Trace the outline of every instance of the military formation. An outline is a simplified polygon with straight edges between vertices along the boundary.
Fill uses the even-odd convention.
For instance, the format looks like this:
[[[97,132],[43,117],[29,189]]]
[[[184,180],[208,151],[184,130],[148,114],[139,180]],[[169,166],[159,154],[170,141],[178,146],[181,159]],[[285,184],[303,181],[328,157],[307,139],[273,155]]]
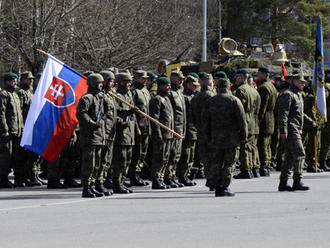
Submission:
[[[88,90],[79,101],[76,114],[79,123],[67,145],[57,160],[51,163],[19,145],[26,117],[29,111],[37,81],[30,71],[23,72],[20,76],[11,72],[3,75],[4,84],[0,92],[0,188],[28,187],[46,185],[48,189],[82,187],[82,197],[90,198],[132,193],[132,186],[146,187],[151,183],[152,190],[163,190],[171,188],[192,187],[196,185],[195,178],[206,178],[206,186],[219,197],[236,195],[229,187],[233,177],[238,180],[262,177],[268,177],[273,170],[280,171],[278,191],[308,190],[310,188],[302,183],[303,170],[310,172],[330,171],[330,126],[314,107],[314,96],[310,76],[299,72],[283,77],[270,78],[271,71],[266,67],[260,67],[254,78],[246,69],[238,69],[231,81],[223,71],[218,71],[212,74],[202,72],[185,75],[180,71],[174,71],[168,77],[165,73],[157,76],[152,72],[137,70],[132,73],[127,70],[122,71],[112,68],[95,73],[90,71],[83,73],[87,78]],[[326,81],[325,86],[327,107],[329,111],[330,72],[326,72]],[[288,182],[293,171],[293,185]],[[316,144],[318,148],[316,159],[314,150]],[[9,178],[12,171],[14,176],[14,182]]]

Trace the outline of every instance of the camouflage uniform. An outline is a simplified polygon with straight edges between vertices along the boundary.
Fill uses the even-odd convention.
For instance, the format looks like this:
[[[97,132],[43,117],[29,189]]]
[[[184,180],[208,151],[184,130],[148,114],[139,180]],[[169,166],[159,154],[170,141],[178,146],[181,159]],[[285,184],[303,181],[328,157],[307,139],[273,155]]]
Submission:
[[[225,190],[226,191],[231,181],[233,171],[239,155],[239,149],[240,143],[246,140],[248,132],[247,124],[243,106],[238,98],[232,95],[227,88],[219,88],[217,95],[209,99],[206,103],[202,113],[202,132],[205,138],[210,145],[213,153],[210,162],[218,164],[214,168],[218,169],[220,173],[214,173],[215,177],[211,183],[216,186],[216,196],[220,196],[221,191]]]
[[[265,175],[269,174],[268,168],[270,164],[271,160],[271,136],[274,132],[275,120],[274,111],[278,93],[274,85],[269,81],[265,80],[260,82],[258,89],[259,94],[261,98],[261,101],[259,115],[259,128],[258,147],[260,162],[260,170],[261,168],[260,174]],[[264,170],[265,174],[262,173]]]
[[[326,97],[327,111],[327,115],[328,121],[326,122],[321,130],[321,140],[320,159],[320,163],[327,161],[327,167],[330,167],[330,122],[329,118],[330,112],[330,83],[326,83],[325,86]]]

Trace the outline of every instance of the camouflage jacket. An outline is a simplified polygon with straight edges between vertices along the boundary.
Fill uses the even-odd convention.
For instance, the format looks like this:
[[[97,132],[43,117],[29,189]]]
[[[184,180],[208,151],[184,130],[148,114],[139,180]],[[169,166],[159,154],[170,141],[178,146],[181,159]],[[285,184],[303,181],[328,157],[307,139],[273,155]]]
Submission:
[[[187,89],[185,89],[183,95],[185,100],[186,114],[186,131],[185,140],[197,140],[197,129],[193,121],[192,104],[192,100],[195,94]]]
[[[15,135],[20,136],[22,132],[23,128],[23,120],[21,107],[22,107],[20,100],[14,89],[10,87],[6,86],[5,86],[3,90],[0,91],[0,134],[4,134],[8,132],[11,135]]]
[[[103,113],[104,94],[95,88],[89,87],[87,93],[82,96],[78,103],[76,115],[79,122],[79,132],[80,136],[79,141],[81,146],[96,145],[105,145],[105,125],[104,118],[98,118],[100,111]]]
[[[231,94],[230,90],[224,89],[220,89],[217,95],[207,100],[206,105],[202,113],[202,131],[208,142],[214,147],[218,149],[224,149],[236,147],[246,140],[248,133],[248,129],[245,115],[243,106],[239,99]]]
[[[171,102],[173,110],[174,118],[174,130],[179,134],[185,136],[186,130],[186,116],[185,101],[183,95],[183,94],[180,88],[175,89],[177,88],[173,87],[169,94],[169,98]]]
[[[117,113],[116,104],[116,103],[115,99],[106,92],[104,100],[104,112],[105,128],[106,140],[109,140],[114,141],[116,132]]]
[[[260,128],[259,133],[266,134],[270,135],[274,133],[275,121],[275,116],[274,111],[278,93],[274,85],[269,81],[264,81],[262,82],[261,82],[258,88],[258,92],[261,98],[261,101],[259,115],[259,126]]]
[[[147,89],[149,92],[151,97],[155,96],[156,94],[157,96],[157,89],[158,87],[156,82],[155,81],[151,83],[147,88]]]
[[[140,85],[136,84],[135,85],[132,89],[133,100],[136,107],[145,113],[149,115],[149,104],[151,97],[149,91],[143,86],[142,88]],[[136,114],[136,117],[138,125],[142,135],[150,135],[151,133],[150,120],[147,118],[139,114]]]
[[[32,89],[24,84],[22,84],[20,88],[17,88],[16,92],[20,99],[22,107],[22,111],[23,117],[24,122],[25,122],[30,106],[32,102],[33,96]]]
[[[175,128],[174,127],[174,122],[173,111],[171,103],[168,97],[164,92],[158,91],[158,94],[151,99],[149,105],[149,110],[150,116],[157,120],[164,125],[171,129]],[[171,139],[173,138],[173,134],[169,132],[152,122],[151,123],[152,135],[152,139],[158,140],[160,141],[164,139]]]
[[[312,125],[313,120],[304,114],[304,104],[303,99],[299,91],[295,86],[291,85],[290,88],[283,92],[280,96],[278,100],[278,111],[277,115],[279,128],[280,130],[280,134],[287,134],[289,139],[301,139],[302,131],[304,122],[308,125]]]

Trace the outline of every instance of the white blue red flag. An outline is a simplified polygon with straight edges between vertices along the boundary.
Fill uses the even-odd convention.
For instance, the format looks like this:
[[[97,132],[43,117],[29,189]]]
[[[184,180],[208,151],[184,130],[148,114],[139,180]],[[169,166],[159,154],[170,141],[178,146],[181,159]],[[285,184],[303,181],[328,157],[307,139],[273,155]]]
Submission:
[[[323,40],[322,29],[320,16],[318,16],[317,19],[316,40],[316,46],[314,62],[313,75],[313,80],[312,80],[315,91],[316,102],[316,106],[320,114],[326,119],[327,119],[326,97],[324,83],[325,76],[324,69],[324,61]]]
[[[35,153],[40,155],[47,160],[51,162],[56,160],[71,137],[78,122],[76,115],[76,111],[79,100],[83,94],[87,93],[87,87],[86,78],[79,73],[55,58],[49,55],[45,68],[40,79],[29,110],[25,124],[21,141],[21,146]]]

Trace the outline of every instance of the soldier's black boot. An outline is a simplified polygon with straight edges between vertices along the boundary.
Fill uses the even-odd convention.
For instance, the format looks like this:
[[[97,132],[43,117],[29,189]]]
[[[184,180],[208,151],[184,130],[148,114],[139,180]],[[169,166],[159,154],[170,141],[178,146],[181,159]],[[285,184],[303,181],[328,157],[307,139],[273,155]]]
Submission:
[[[184,187],[184,184],[178,182],[174,179],[171,179],[171,181],[179,187],[182,188],[180,187]]]
[[[43,184],[36,178],[38,177],[34,174],[33,173],[30,179],[30,183],[33,185],[31,186],[40,186]]]
[[[128,189],[126,188],[121,184],[119,185],[114,185],[113,192],[116,194],[128,194],[130,193]]]
[[[95,194],[91,191],[90,186],[85,186],[83,187],[82,196],[84,198],[94,198],[96,197]]]
[[[330,169],[327,165],[326,161],[322,160],[321,159],[319,168],[323,170],[324,171],[330,171]]]
[[[179,186],[175,183],[171,180],[173,179],[165,179],[164,182],[166,185],[170,186],[170,188],[178,188]]]
[[[15,175],[14,183],[15,187],[25,187],[26,185],[24,181],[22,176],[18,175]]]
[[[312,165],[308,164],[307,167],[306,171],[310,173],[318,173],[323,172],[323,169],[319,168],[316,169],[314,165]]]
[[[268,168],[260,168],[259,172],[261,177],[266,177],[270,176],[270,172],[269,172]]]
[[[280,192],[287,191],[293,191],[292,187],[288,184],[287,180],[281,180],[278,187],[278,191],[282,191]]]
[[[107,178],[103,184],[105,188],[109,189],[113,189],[113,184],[111,179],[109,178]]]
[[[293,191],[305,191],[309,190],[309,187],[304,185],[301,181],[301,179],[296,179],[295,181],[294,179],[293,185],[292,187]]]
[[[215,190],[215,196],[218,197],[230,197],[235,196],[235,193],[231,191],[230,190],[228,187],[216,187]]]
[[[196,177],[198,172],[198,168],[194,167],[192,167],[189,174],[188,178],[191,180],[194,180]]]
[[[133,172],[135,173],[131,173],[130,178],[130,182],[132,186],[146,186],[149,184],[146,182],[141,178],[140,177],[138,173],[139,172]]]
[[[281,171],[282,164],[282,160],[280,158],[278,161],[277,159],[276,169],[275,167],[276,171]]]
[[[0,188],[13,188],[16,186],[8,180],[8,177],[2,177],[0,180]]]
[[[62,189],[67,188],[67,185],[63,184],[58,180],[49,180],[47,185],[47,189]]]
[[[260,176],[259,169],[255,168],[254,169],[253,167],[252,172],[254,178],[259,178]]]
[[[152,182],[152,189],[158,189],[162,190],[166,189],[166,185],[164,185],[159,181],[161,180],[156,180]]]
[[[70,188],[78,188],[82,186],[81,184],[76,181],[73,177],[69,177],[71,178],[67,178],[64,180],[64,184],[66,185]]]
[[[204,179],[205,178],[205,174],[203,169],[199,169],[196,175],[196,179]]]
[[[250,171],[241,171],[239,174],[232,176],[236,179],[250,179],[254,177],[248,172]]]
[[[105,196],[109,196],[113,194],[113,192],[111,189],[110,191],[105,188],[103,184],[97,184],[95,188],[98,192],[103,193]]]
[[[90,189],[93,194],[97,197],[101,197],[105,196],[104,193],[97,190],[96,190],[94,186],[90,186]]]
[[[197,185],[197,183],[192,181],[186,177],[179,177],[179,183],[185,184],[183,185],[186,186],[193,186]]]

